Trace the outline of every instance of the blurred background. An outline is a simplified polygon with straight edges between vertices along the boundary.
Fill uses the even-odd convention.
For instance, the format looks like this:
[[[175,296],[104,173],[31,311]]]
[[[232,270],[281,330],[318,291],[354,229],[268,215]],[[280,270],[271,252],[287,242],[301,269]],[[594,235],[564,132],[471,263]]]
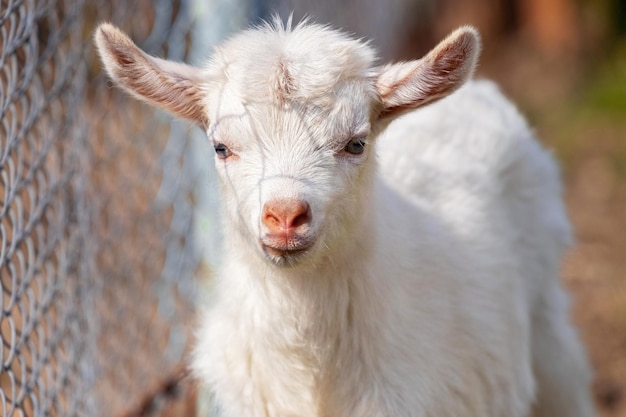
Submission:
[[[90,41],[97,22],[110,21],[124,29],[148,53],[200,65],[210,56],[211,46],[238,30],[277,14],[286,19],[293,10],[295,21],[305,16],[372,40],[382,61],[419,58],[458,25],[474,24],[483,36],[483,52],[477,76],[496,80],[527,116],[541,140],[561,162],[567,204],[578,238],[563,267],[563,280],[573,293],[572,318],[579,326],[596,374],[593,389],[600,417],[626,417],[626,0],[343,0],[0,0],[0,277],[3,291],[0,300],[0,416],[206,416],[211,412],[185,369],[196,310],[206,301],[205,286],[219,262],[219,216],[211,154],[200,130],[127,98],[104,77]]]

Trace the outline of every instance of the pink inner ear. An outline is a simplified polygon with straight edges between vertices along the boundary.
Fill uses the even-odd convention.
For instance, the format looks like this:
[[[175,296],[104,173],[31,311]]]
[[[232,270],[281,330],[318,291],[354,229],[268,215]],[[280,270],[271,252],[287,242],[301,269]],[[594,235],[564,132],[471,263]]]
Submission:
[[[447,88],[458,88],[460,83],[464,82],[473,72],[475,64],[475,45],[472,38],[465,36],[460,36],[456,42],[445,44],[433,51],[432,62],[431,71],[433,72],[433,76],[441,80],[443,85],[447,84]]]
[[[475,66],[478,53],[478,36],[473,29],[461,29],[442,42],[422,60],[405,63],[392,64],[383,69],[377,82],[377,87],[383,108],[380,114],[380,118],[398,115],[406,111],[420,107],[445,97],[461,86],[472,74]]]
[[[394,72],[393,76],[399,76],[389,85],[380,85],[379,90],[382,93],[380,97],[383,104],[383,108],[380,114],[381,118],[400,114],[406,111],[420,107],[444,95],[445,86],[440,82],[440,78],[435,71],[431,71],[430,64],[423,61],[415,61],[407,73],[406,68],[389,68],[389,72]],[[405,66],[407,64],[397,64]],[[443,91],[436,91],[439,89]]]
[[[116,28],[104,23],[98,30],[96,36],[96,41],[107,71],[116,83],[135,96],[153,105],[172,113],[177,116],[193,121],[206,129],[208,121],[203,103],[203,93],[199,76],[196,69],[187,65],[163,60],[149,56],[142,51],[124,34]]]

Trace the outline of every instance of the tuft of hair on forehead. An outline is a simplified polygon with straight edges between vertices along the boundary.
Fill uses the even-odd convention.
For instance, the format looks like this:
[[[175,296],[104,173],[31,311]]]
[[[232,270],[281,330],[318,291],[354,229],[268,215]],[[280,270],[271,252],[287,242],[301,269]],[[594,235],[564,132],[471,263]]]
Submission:
[[[213,73],[217,71],[218,79],[232,83],[242,98],[252,101],[258,100],[265,101],[269,98],[278,103],[303,99],[312,100],[330,98],[339,87],[352,80],[374,78],[376,74],[375,66],[376,54],[366,41],[355,39],[340,31],[329,26],[311,23],[307,18],[293,27],[291,17],[286,23],[276,16],[273,20],[238,34],[217,48],[209,64]]]

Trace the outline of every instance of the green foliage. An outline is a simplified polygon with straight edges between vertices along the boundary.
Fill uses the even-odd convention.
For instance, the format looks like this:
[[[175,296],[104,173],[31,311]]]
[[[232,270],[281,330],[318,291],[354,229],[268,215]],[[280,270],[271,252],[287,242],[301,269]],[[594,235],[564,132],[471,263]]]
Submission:
[[[584,80],[560,103],[553,106],[551,111],[543,107],[538,122],[541,137],[545,138],[547,143],[555,152],[562,165],[566,177],[578,170],[583,162],[591,156],[601,156],[608,159],[617,177],[626,179],[626,43],[623,48],[616,48],[611,56],[592,70]]]
[[[599,71],[588,92],[587,106],[592,110],[604,113],[608,115],[619,116],[626,118],[626,48],[622,48],[614,58],[609,60]]]

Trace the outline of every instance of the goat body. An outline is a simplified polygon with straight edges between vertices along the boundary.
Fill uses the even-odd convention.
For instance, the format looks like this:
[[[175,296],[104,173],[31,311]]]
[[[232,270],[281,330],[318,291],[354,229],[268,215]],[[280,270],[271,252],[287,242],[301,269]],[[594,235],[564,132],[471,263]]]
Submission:
[[[95,35],[107,71],[119,84],[134,95],[204,127],[216,150],[216,166],[221,178],[225,236],[223,261],[214,286],[214,303],[201,320],[193,362],[194,371],[209,386],[224,416],[379,417],[404,416],[469,417],[589,417],[594,415],[588,391],[590,375],[581,346],[568,319],[567,297],[558,280],[561,259],[572,235],[561,198],[558,170],[550,155],[540,147],[521,116],[490,81],[469,81],[479,52],[478,34],[471,28],[460,28],[421,60],[376,67],[370,46],[323,26],[303,23],[292,29],[278,24],[245,31],[218,48],[206,68],[198,69],[147,56],[118,30],[104,23]]]

